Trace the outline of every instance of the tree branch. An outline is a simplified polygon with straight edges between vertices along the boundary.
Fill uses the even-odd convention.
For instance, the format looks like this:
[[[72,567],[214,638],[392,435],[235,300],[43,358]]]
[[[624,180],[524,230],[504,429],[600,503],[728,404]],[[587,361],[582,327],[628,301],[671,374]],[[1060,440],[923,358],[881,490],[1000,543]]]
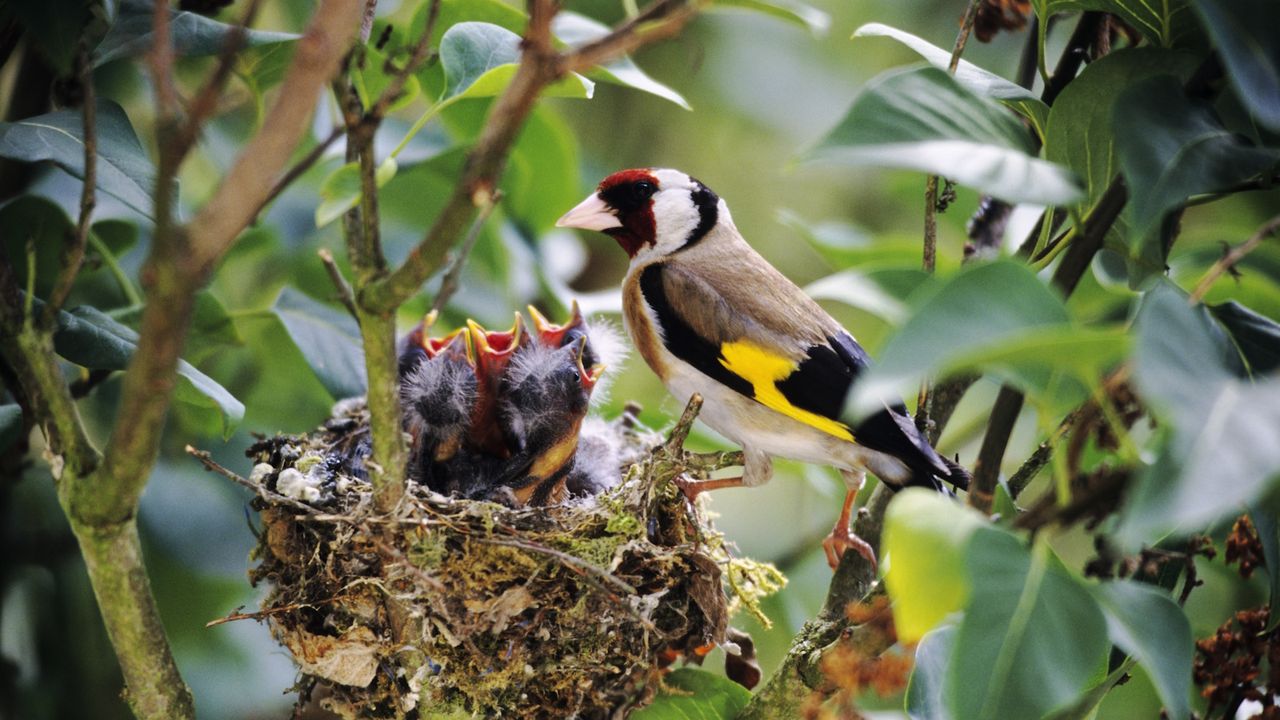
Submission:
[[[83,95],[82,102],[82,118],[84,151],[83,180],[78,221],[73,235],[63,253],[61,269],[42,312],[41,325],[45,330],[55,326],[58,313],[64,305],[83,264],[92,214],[96,204],[95,198],[97,157],[96,102],[91,66],[87,49],[82,41],[77,60]]]
[[[1258,247],[1267,237],[1280,231],[1280,214],[1266,222],[1246,241],[1232,249],[1209,269],[1197,284],[1190,296],[1191,303],[1200,303],[1217,280]]]
[[[471,223],[481,207],[492,202],[497,180],[504,168],[507,155],[523,123],[532,110],[538,94],[548,85],[568,73],[583,70],[618,57],[643,45],[675,34],[696,12],[696,7],[684,0],[659,0],[639,15],[626,21],[605,37],[564,54],[557,53],[552,44],[550,24],[555,12],[555,4],[542,0],[534,0],[520,65],[510,84],[493,104],[476,144],[468,156],[463,177],[420,243],[412,249],[402,265],[385,278],[369,284],[359,293],[358,301],[366,310],[386,313],[392,311],[415,293],[429,276],[439,268],[450,247]]]

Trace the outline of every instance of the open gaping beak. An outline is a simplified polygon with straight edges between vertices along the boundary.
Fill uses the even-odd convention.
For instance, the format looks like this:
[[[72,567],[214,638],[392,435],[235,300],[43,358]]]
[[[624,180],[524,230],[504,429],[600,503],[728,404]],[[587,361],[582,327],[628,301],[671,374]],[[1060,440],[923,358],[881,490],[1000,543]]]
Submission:
[[[587,198],[564,215],[556,223],[556,227],[577,228],[588,230],[601,231],[622,226],[614,212],[596,192]]]

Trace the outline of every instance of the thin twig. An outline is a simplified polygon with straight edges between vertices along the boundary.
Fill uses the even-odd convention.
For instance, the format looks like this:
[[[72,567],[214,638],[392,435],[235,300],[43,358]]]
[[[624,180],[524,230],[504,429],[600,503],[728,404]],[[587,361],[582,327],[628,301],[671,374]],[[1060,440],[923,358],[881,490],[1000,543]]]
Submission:
[[[678,0],[660,0],[635,17],[624,22],[603,38],[563,54],[553,48],[550,24],[555,12],[555,4],[541,0],[531,3],[531,14],[520,64],[511,82],[493,105],[478,139],[468,157],[464,176],[423,238],[410,252],[402,265],[385,278],[372,283],[360,292],[359,302],[371,311],[390,312],[419,290],[421,285],[439,266],[450,248],[493,192],[518,131],[531,111],[536,97],[550,83],[570,72],[583,71],[616,58],[643,45],[675,34],[697,12],[696,4]]]
[[[379,119],[385,116],[390,106],[401,93],[410,76],[429,60],[433,53],[430,46],[439,14],[441,0],[431,0],[424,30],[405,65],[394,74],[390,82],[368,112],[369,117]]]
[[[289,186],[299,178],[317,162],[334,142],[344,134],[346,130],[344,126],[334,126],[327,137],[313,148],[301,159],[290,168],[275,184],[258,205],[252,216],[256,219],[261,214],[264,208],[270,204]]]
[[[95,191],[97,178],[97,148],[96,101],[92,69],[87,49],[82,40],[77,60],[83,95],[82,113],[83,151],[83,181],[77,225],[63,254],[61,269],[42,312],[41,325],[47,330],[51,330],[72,289],[83,264],[92,216],[96,203]]]
[[[316,251],[338,293],[338,298],[352,316],[358,319],[358,314],[352,289],[337,265],[331,252],[327,249],[323,248]]]
[[[321,512],[310,505],[270,490],[265,486],[243,477],[214,461],[210,453],[206,451],[199,450],[190,445],[186,445],[184,451],[199,461],[209,471],[222,476],[244,487],[253,491],[261,498],[273,504],[284,505],[303,512],[308,515],[316,515]]]
[[[282,613],[305,608],[314,608],[332,603],[340,599],[339,595],[322,600],[303,603],[296,603],[274,607],[251,613],[242,613],[240,608],[224,617],[208,621],[205,625],[206,629],[230,622],[244,620],[258,620]]]
[[[1197,284],[1190,296],[1190,300],[1193,304],[1202,301],[1213,285],[1223,274],[1229,271],[1262,243],[1267,237],[1280,231],[1280,214],[1265,222],[1248,240],[1233,248],[1213,265],[1209,269]]]
[[[485,224],[501,199],[502,195],[499,191],[494,193],[490,201],[482,206],[467,235],[454,256],[443,278],[439,289],[432,303],[432,312],[441,312],[459,288],[461,272]]]
[[[694,393],[690,397],[680,417],[672,428],[667,440],[664,444],[668,451],[673,453],[681,451],[703,404],[703,399],[700,394]]]
[[[970,35],[979,9],[985,0],[970,0],[961,24],[959,32],[954,45],[948,68],[950,74],[955,74],[968,39]]]
[[[534,542],[516,539],[500,539],[477,536],[471,536],[474,540],[487,544],[517,548],[546,555],[558,560],[570,569],[579,574],[593,576],[611,585],[626,595],[636,595],[638,591],[634,587],[605,570],[574,556]]]
[[[217,65],[188,107],[187,119],[173,139],[170,151],[175,162],[180,162],[193,147],[202,129],[217,107],[219,97],[234,68],[238,53],[244,47],[247,35],[246,29],[252,24],[260,6],[261,0],[250,0],[239,23],[233,26],[226,35],[219,53]]]

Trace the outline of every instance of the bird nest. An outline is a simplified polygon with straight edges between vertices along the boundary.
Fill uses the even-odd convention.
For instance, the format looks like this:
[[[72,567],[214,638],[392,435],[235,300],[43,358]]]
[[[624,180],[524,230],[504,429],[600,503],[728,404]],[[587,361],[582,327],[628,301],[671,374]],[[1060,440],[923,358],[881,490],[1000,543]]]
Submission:
[[[664,669],[678,659],[699,662],[716,645],[725,647],[729,675],[749,685],[759,678],[749,639],[728,624],[735,611],[746,609],[760,617],[757,602],[786,582],[772,566],[732,556],[723,539],[671,481],[679,475],[701,476],[736,459],[733,454],[693,455],[681,447],[697,409],[696,397],[667,441],[639,427],[631,413],[595,428],[616,440],[622,481],[600,494],[545,507],[514,507],[499,502],[444,496],[413,480],[394,513],[375,511],[372,486],[349,468],[343,451],[368,433],[367,413],[362,402],[341,403],[330,420],[314,434],[265,438],[247,451],[257,464],[251,478],[236,478],[254,490],[262,529],[250,581],[269,585],[259,612],[238,616],[264,619],[301,668],[300,704],[313,699],[343,718],[470,716],[614,718],[648,702],[660,686]],[[327,478],[308,494],[282,491],[299,473]],[[201,453],[195,453],[211,468],[232,476]]]

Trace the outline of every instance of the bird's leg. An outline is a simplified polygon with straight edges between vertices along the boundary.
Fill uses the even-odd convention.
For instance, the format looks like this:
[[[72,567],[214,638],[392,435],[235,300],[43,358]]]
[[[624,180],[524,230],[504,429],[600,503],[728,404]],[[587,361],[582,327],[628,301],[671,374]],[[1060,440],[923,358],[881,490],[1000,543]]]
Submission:
[[[689,501],[693,502],[700,493],[711,490],[733,487],[752,487],[760,485],[768,481],[773,473],[772,461],[768,455],[748,449],[744,449],[743,474],[737,477],[695,480],[682,474],[676,477],[674,481]]]
[[[856,496],[865,481],[865,471],[841,471],[846,483],[847,489],[841,512],[830,535],[822,543],[830,567],[834,570],[839,566],[840,560],[844,552],[851,549],[862,555],[875,569],[877,562],[874,551],[868,543],[853,533],[850,525],[853,508]]]

